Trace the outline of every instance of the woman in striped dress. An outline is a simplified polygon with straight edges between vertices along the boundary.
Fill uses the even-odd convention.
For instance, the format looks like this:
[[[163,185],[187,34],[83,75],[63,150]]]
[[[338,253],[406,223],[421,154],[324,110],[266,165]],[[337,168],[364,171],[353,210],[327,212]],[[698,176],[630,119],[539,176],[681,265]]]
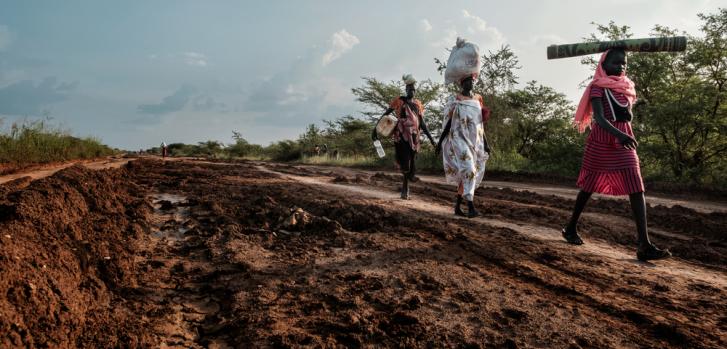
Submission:
[[[576,229],[578,220],[588,200],[593,192],[610,195],[629,195],[631,205],[637,229],[639,245],[637,255],[638,260],[653,260],[666,258],[672,255],[668,250],[659,249],[650,242],[648,236],[643,182],[640,171],[639,160],[636,151],[638,144],[634,137],[631,125],[632,114],[631,108],[636,99],[634,84],[625,74],[627,60],[625,52],[619,49],[613,49],[603,53],[593,79],[584,93],[575,116],[575,123],[581,133],[590,125],[591,131],[587,137],[582,166],[577,183],[581,190],[576,199],[576,203],[570,222],[561,232],[567,242],[578,245],[584,244]]]

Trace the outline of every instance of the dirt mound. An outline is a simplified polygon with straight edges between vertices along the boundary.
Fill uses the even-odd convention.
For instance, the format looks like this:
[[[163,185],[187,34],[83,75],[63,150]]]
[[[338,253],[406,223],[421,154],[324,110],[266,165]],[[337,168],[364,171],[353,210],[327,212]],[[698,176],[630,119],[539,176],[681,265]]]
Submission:
[[[150,342],[141,329],[143,324],[122,305],[117,304],[117,293],[134,286],[131,241],[144,232],[143,218],[150,210],[141,196],[140,189],[125,178],[125,170],[91,171],[78,165],[61,171],[51,177],[30,183],[23,181],[0,186],[0,289],[0,315],[0,346],[5,347],[94,347],[139,346]]]
[[[629,260],[622,245],[634,247],[630,212],[607,202],[593,201],[582,228],[585,236],[600,238],[590,250],[575,248],[546,233],[533,237],[522,232],[527,226],[556,228],[568,217],[573,202],[536,194],[494,189],[479,190],[477,204],[485,219],[467,220],[443,215],[442,210],[451,206],[455,188],[414,183],[412,201],[396,200],[399,177],[385,174],[358,175],[352,170],[331,168],[310,171],[294,166],[250,162],[215,164],[201,161],[164,161],[139,159],[118,170],[94,172],[75,167],[38,182],[19,181],[0,187],[0,230],[11,237],[0,236],[0,297],[0,339],[0,347],[210,347],[464,347],[468,348],[533,347],[725,347],[727,296],[720,272],[677,259],[651,264]],[[722,240],[700,229],[725,227],[721,216],[696,216],[677,207],[667,210],[656,207],[649,211],[668,222],[661,233],[685,240],[686,230],[699,229],[678,246],[692,244],[696,236],[712,247]],[[715,249],[718,259],[726,254]]]

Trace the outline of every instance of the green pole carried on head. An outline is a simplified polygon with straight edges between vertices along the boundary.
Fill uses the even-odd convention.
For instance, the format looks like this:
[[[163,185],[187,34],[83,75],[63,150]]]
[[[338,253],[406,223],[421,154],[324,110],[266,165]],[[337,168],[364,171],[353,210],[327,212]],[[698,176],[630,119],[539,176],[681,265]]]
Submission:
[[[552,59],[572,57],[586,55],[603,52],[615,48],[620,48],[627,51],[640,52],[676,52],[686,50],[687,38],[683,36],[678,36],[674,37],[662,37],[620,40],[614,41],[606,41],[548,46],[547,51],[547,58]]]

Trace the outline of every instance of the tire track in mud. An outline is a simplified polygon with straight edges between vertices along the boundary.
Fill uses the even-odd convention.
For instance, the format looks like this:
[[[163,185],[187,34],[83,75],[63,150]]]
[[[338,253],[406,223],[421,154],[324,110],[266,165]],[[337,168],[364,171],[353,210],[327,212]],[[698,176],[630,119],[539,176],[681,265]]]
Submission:
[[[357,196],[374,199],[371,204],[397,210],[424,212],[469,226],[481,224],[488,227],[482,230],[490,231],[494,228],[515,233],[531,241],[515,248],[514,255],[531,256],[543,248],[535,263],[526,261],[521,262],[502,260],[498,253],[489,252],[491,242],[472,240],[470,235],[458,235],[458,239],[465,239],[449,254],[454,255],[470,254],[477,256],[495,269],[498,282],[509,280],[519,288],[535,287],[552,299],[562,299],[567,305],[597,318],[610,318],[611,323],[629,323],[644,332],[646,342],[639,342],[638,346],[649,346],[649,336],[665,339],[674,346],[703,347],[725,342],[719,333],[710,332],[705,336],[703,325],[692,325],[709,319],[724,329],[724,316],[720,315],[725,306],[718,301],[719,296],[701,299],[699,287],[724,295],[727,290],[724,273],[701,268],[678,260],[661,261],[657,264],[638,262],[627,249],[596,240],[575,248],[562,241],[558,230],[525,223],[518,223],[483,217],[470,220],[453,216],[450,207],[429,202],[407,201],[398,199],[398,193],[363,186],[331,183],[331,179],[312,176],[296,176],[289,173],[282,173],[258,166],[259,170],[307,185],[323,187],[330,193],[336,193],[351,199]],[[705,307],[703,317],[688,314],[696,298]],[[583,275],[577,266],[560,264],[569,258],[584,266]],[[645,284],[654,286],[653,294],[644,293],[643,287],[634,286]],[[514,235],[505,239],[519,239]],[[641,299],[647,295],[653,300]],[[702,337],[703,343],[695,339]],[[649,303],[658,305],[652,308]]]
[[[586,253],[608,258],[610,263],[623,269],[627,269],[636,266],[648,268],[649,272],[667,274],[686,279],[697,280],[721,289],[727,288],[727,274],[717,271],[706,269],[675,259],[659,261],[658,263],[640,262],[633,257],[635,253],[600,241],[589,241],[588,243],[571,249],[577,253]],[[467,220],[467,218],[457,217],[452,214],[450,207],[418,200],[415,194],[412,200],[400,200],[398,193],[394,193],[369,187],[345,185],[333,183],[314,177],[297,176],[272,170],[263,166],[256,166],[259,170],[271,173],[306,184],[321,186],[336,190],[355,193],[372,198],[387,200],[387,203],[407,208],[429,212],[445,218],[460,220]],[[548,242],[564,246],[559,230],[525,223],[516,223],[483,217],[476,217],[474,221],[498,228],[506,228],[530,238]]]
[[[141,284],[131,298],[141,303],[147,303],[143,306],[155,319],[152,331],[156,334],[160,348],[231,348],[224,337],[209,333],[219,322],[217,316],[220,311],[222,299],[212,291],[208,281],[214,278],[216,270],[209,258],[207,248],[192,234],[186,234],[195,228],[195,224],[190,219],[190,205],[184,196],[175,194],[157,193],[151,196],[154,210],[150,220],[152,230],[145,242],[140,244],[140,252],[135,259],[140,269],[148,271],[139,277]]]

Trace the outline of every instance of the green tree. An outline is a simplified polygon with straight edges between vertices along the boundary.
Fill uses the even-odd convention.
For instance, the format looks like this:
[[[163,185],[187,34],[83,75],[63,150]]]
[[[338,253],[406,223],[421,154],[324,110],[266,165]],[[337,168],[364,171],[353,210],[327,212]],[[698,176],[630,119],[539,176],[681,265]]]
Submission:
[[[270,158],[276,161],[292,161],[299,160],[302,156],[302,149],[299,142],[291,140],[284,140],[272,144],[265,148],[264,151]]]
[[[547,142],[563,140],[563,133],[569,129],[569,122],[575,109],[564,94],[557,92],[552,88],[542,85],[538,85],[536,81],[529,81],[524,89],[509,91],[505,97],[513,112],[509,125],[515,129],[514,138],[517,153],[527,158],[532,157],[538,145]]]
[[[513,152],[517,145],[517,140],[521,138],[517,129],[512,127],[512,122],[518,116],[517,107],[509,100],[508,95],[518,83],[517,71],[521,68],[517,57],[510,47],[506,45],[495,51],[489,51],[482,56],[482,65],[478,80],[474,87],[474,91],[482,95],[487,108],[491,109],[491,117],[487,126],[487,132],[488,140],[495,152],[496,156]]]
[[[482,56],[482,67],[480,71],[479,78],[475,86],[475,90],[485,96],[493,96],[511,90],[517,85],[518,81],[517,71],[521,69],[518,58],[509,46],[505,45],[495,52],[490,51]]]
[[[306,132],[299,137],[299,142],[304,151],[311,151],[317,145],[321,145],[325,143],[324,138],[323,132],[319,127],[314,124],[309,124],[306,129]]]
[[[355,118],[349,115],[331,121],[325,120],[327,127],[325,131],[327,143],[329,148],[329,152],[335,150],[342,154],[355,156],[366,155],[373,155],[374,150],[372,146],[367,146],[371,144],[370,136],[371,132],[371,123],[367,121]]]
[[[254,155],[260,155],[262,152],[262,146],[255,144],[251,144],[244,138],[240,132],[232,130],[234,143],[225,149],[226,155],[233,157],[244,157]]]
[[[402,95],[404,88],[403,82],[392,81],[387,83],[372,77],[363,77],[364,84],[359,87],[352,88],[352,92],[358,102],[362,103],[367,108],[361,112],[374,123],[388,108],[392,100]],[[430,79],[417,82],[417,86],[416,98],[420,100],[425,107],[424,119],[431,131],[435,131],[441,129],[441,104],[442,84],[432,82]]]

